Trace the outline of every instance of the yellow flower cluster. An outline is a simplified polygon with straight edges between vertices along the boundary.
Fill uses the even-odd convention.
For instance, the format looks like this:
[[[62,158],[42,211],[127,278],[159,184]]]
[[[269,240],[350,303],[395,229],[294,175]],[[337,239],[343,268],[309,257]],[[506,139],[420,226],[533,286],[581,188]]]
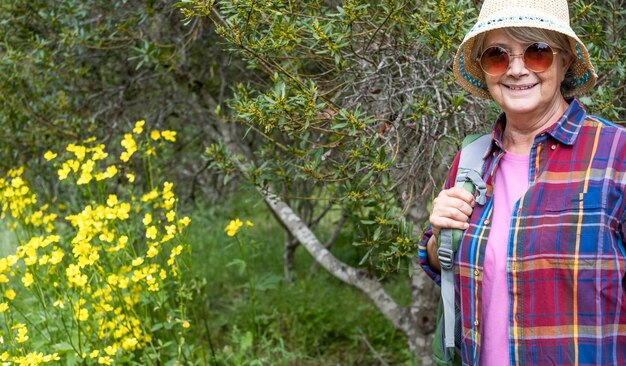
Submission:
[[[89,184],[92,180],[100,181],[114,177],[118,172],[116,165],[107,166],[101,171],[96,171],[96,162],[104,160],[109,156],[104,150],[106,145],[98,144],[91,146],[69,144],[65,149],[75,156],[61,163],[61,167],[57,172],[60,180],[67,179],[71,172],[78,176],[77,183],[79,185]],[[49,151],[43,156],[48,160],[52,160],[56,158],[58,154]],[[84,142],[88,144],[93,143],[93,138]]]
[[[153,140],[157,141],[162,138],[167,141],[174,142],[176,141],[176,132],[174,131],[166,130],[160,131],[156,130],[152,130],[150,134],[150,138]]]
[[[239,229],[239,228],[243,226],[243,222],[238,218],[237,219],[231,220],[224,230],[227,234],[228,236],[232,237],[236,235]],[[246,221],[246,226],[251,227],[255,225],[251,222],[252,221],[247,220]]]
[[[58,353],[51,354],[45,355],[41,352],[32,352],[24,356],[13,357],[12,361],[15,365],[24,366],[33,366],[60,360]],[[0,357],[4,362],[5,353],[8,360],[8,353],[6,352]]]
[[[32,193],[22,178],[23,168],[18,168],[20,169],[9,170],[6,179],[1,177],[0,178],[0,199],[2,199],[0,218],[4,218],[8,210],[12,217],[21,217],[27,207],[29,208],[37,202],[35,194]]]
[[[136,142],[133,137],[132,134],[125,134],[121,144],[126,150],[120,155],[120,160],[124,162],[128,162],[133,154],[137,151],[137,146]]]
[[[76,179],[67,181],[76,185],[70,191],[77,191],[76,201],[67,208],[54,201],[38,207],[37,198],[23,177],[24,169],[10,170],[0,181],[0,219],[15,232],[19,242],[13,253],[0,258],[0,310],[5,320],[4,331],[0,321],[0,344],[9,345],[8,351],[0,355],[0,364],[35,365],[62,360],[63,353],[47,353],[41,346],[42,330],[31,331],[31,319],[45,319],[46,325],[45,345],[51,340],[71,342],[73,350],[82,350],[76,355],[95,364],[111,365],[121,356],[152,349],[153,335],[151,328],[157,321],[181,325],[181,330],[189,327],[189,322],[181,319],[185,315],[184,305],[167,303],[176,301],[181,284],[179,261],[187,245],[181,240],[185,229],[190,223],[190,218],[177,218],[176,208],[177,200],[172,183],[166,182],[138,198],[133,195],[134,185],[122,191],[119,185],[111,187],[123,193],[108,193],[109,187],[99,186],[99,195],[85,202],[86,193],[93,192],[88,189],[81,193],[80,188],[95,180],[99,181],[117,175],[118,166],[110,165],[104,169],[97,168],[109,158],[104,145],[97,145],[92,138],[80,145],[70,144],[62,155],[70,157],[59,162],[59,154],[47,152],[44,157],[58,166],[58,180],[66,180],[72,172]],[[131,134],[126,134],[122,144],[129,159],[139,148]],[[133,130],[134,135],[142,133],[145,121],[138,121]],[[173,142],[175,134],[162,133],[160,137]]]

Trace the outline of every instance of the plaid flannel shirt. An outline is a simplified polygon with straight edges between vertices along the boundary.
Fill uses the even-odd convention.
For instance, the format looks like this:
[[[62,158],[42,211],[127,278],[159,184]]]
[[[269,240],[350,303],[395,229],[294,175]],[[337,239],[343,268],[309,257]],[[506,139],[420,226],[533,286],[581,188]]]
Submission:
[[[626,130],[602,119],[588,115],[575,98],[560,120],[535,138],[530,154],[529,188],[516,204],[511,216],[507,255],[507,273],[509,308],[509,328],[510,365],[626,365],[626,249],[624,245],[626,201]],[[462,316],[462,360],[464,365],[479,365],[481,338],[481,289],[483,265],[493,206],[493,176],[503,152],[501,140],[505,118],[503,114],[494,126],[492,147],[485,157],[484,178],[488,187],[488,199],[485,205],[475,207],[470,219],[470,226],[462,238],[455,260],[455,285]],[[425,246],[432,233],[429,227],[419,244],[419,260],[426,273],[439,283],[441,277],[429,268]],[[458,154],[444,188],[452,187],[458,163]]]

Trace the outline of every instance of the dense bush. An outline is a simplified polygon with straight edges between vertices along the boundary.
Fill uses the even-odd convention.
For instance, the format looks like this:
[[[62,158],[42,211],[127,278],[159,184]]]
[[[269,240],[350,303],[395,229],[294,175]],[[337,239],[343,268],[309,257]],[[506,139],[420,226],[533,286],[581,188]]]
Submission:
[[[185,332],[190,326],[187,304],[190,299],[190,287],[182,280],[181,267],[185,270],[188,250],[183,234],[190,221],[188,217],[179,217],[176,211],[177,198],[173,190],[173,184],[157,177],[146,192],[133,186],[136,173],[127,162],[156,155],[162,148],[159,140],[175,141],[175,132],[152,130],[149,137],[143,129],[144,121],[139,121],[131,133],[125,134],[121,142],[123,149],[109,149],[94,138],[68,145],[65,152],[48,151],[44,156],[56,170],[56,177],[47,177],[74,193],[72,201],[60,201],[50,192],[34,190],[24,178],[24,167],[10,170],[0,178],[0,193],[1,221],[9,232],[0,264],[1,311],[0,330],[2,344],[0,359],[18,365],[32,365],[58,361],[64,365],[84,364],[112,364],[116,363],[150,365],[181,362],[191,355],[190,347],[185,345]]]

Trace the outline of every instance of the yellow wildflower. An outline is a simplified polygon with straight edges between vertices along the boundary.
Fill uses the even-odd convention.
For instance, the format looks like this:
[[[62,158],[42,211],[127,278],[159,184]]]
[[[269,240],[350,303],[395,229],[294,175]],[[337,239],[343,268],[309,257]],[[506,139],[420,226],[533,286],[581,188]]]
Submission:
[[[48,262],[52,264],[56,264],[60,263],[64,256],[64,255],[63,251],[55,247],[56,248],[50,255]]]
[[[115,176],[118,172],[118,170],[116,166],[114,165],[110,165],[112,166],[107,167],[104,174],[105,178],[111,178]]]
[[[93,149],[92,160],[96,161],[103,160],[108,156],[108,153],[107,153],[103,151],[104,147],[104,145],[99,145]]]
[[[127,172],[126,177],[130,183],[133,183],[135,180],[135,175],[132,173],[128,173]]]
[[[85,147],[80,145],[70,144],[65,149],[69,152],[73,152],[76,157],[78,161],[82,161],[85,157],[87,151]]]
[[[26,272],[22,278],[22,281],[25,287],[29,287],[34,281],[33,277],[31,273],[27,272],[27,274]]]
[[[17,343],[22,343],[26,342],[29,338],[27,335],[28,330],[24,324],[18,323],[12,327],[12,329],[17,330],[17,335],[15,339]]]
[[[191,220],[189,217],[186,216],[184,217],[178,221],[179,225],[181,225],[181,227],[186,227],[190,224]]]
[[[250,220],[246,220],[246,225],[249,227],[255,226],[254,225]]]
[[[98,363],[100,364],[107,365],[111,365],[113,361],[110,357],[106,356],[103,356],[98,358]]]
[[[155,240],[157,235],[157,230],[156,226],[149,226],[146,230],[146,238],[150,239]]]
[[[110,194],[107,199],[107,206],[112,207],[113,207],[118,203],[118,199],[117,195],[113,194]]]
[[[150,213],[146,213],[143,218],[142,222],[145,226],[149,225],[152,221],[152,215]]]
[[[137,146],[135,141],[131,134],[125,134],[122,141],[121,142],[122,147],[123,147],[127,150],[121,153],[120,160],[124,161],[125,162],[129,161],[130,157],[137,151]]]
[[[239,219],[234,219],[236,220],[231,220],[224,230],[227,234],[227,235],[231,237],[235,236],[238,230],[243,224],[241,220]]]
[[[182,245],[179,245],[173,249],[172,250],[171,255],[174,256],[180,255],[182,253],[183,247]]]
[[[182,327],[186,329],[190,327],[190,325],[189,321],[186,321],[186,320],[182,322]]]
[[[151,246],[148,250],[146,254],[146,257],[151,258],[156,257],[154,256],[158,255],[159,251],[155,246]]]
[[[74,264],[70,264],[66,270],[66,276],[71,286],[82,287],[87,283],[88,278],[86,274],[81,274],[79,266]]]
[[[166,213],[166,218],[168,222],[173,222],[175,218],[176,212],[172,210],[171,210]]]
[[[49,150],[44,154],[44,159],[48,161],[52,160],[57,157],[57,154]]]
[[[161,132],[161,137],[162,135],[163,139],[171,142],[175,142],[176,140],[175,136],[176,136],[177,133],[175,131],[165,130]]]
[[[95,164],[93,160],[88,160],[82,165],[81,170],[81,174],[77,182],[78,185],[81,185],[89,183],[93,178],[92,171],[93,173],[94,164]]]
[[[57,172],[59,180],[65,180],[68,176],[71,170],[69,164],[68,165],[66,161],[62,166]]]
[[[124,289],[128,287],[129,279],[125,277],[120,277],[117,285],[120,289]]]
[[[150,133],[150,137],[151,139],[156,141],[160,139],[161,137],[161,135],[159,131],[157,130],[152,130]]]
[[[83,308],[77,308],[76,311],[75,315],[78,320],[81,321],[87,321],[89,318],[89,313],[87,309]]]
[[[118,283],[119,276],[115,274],[110,274],[107,278],[107,283],[112,286],[116,286]]]
[[[2,313],[6,312],[9,308],[9,304],[7,302],[4,302],[0,303],[0,313]]]
[[[145,123],[145,121],[144,120],[140,120],[136,122],[132,133],[139,134],[143,132],[143,127]]]
[[[7,299],[12,300],[16,297],[16,293],[13,289],[9,289],[4,292],[4,295]]]
[[[116,213],[118,219],[121,220],[126,220],[130,217],[129,215],[131,208],[131,207],[130,203],[125,202],[120,204]]]
[[[128,337],[130,338],[125,338],[122,344],[122,348],[125,350],[129,350],[132,351],[136,349],[138,344],[138,343],[137,339],[133,337]]]
[[[60,359],[60,355],[59,357],[58,353],[54,353],[50,355],[46,355],[44,358],[44,362],[59,361]]]
[[[126,245],[128,241],[128,236],[124,235],[123,235],[119,237],[118,241],[118,245],[120,245],[122,249],[125,248]]]
[[[155,199],[158,198],[159,194],[157,189],[156,188],[143,195],[141,199],[142,202],[147,202]]]

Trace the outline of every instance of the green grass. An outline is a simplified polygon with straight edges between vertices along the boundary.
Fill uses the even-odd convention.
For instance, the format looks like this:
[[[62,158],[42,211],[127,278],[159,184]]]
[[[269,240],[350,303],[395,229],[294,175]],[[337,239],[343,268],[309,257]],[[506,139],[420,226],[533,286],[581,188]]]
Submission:
[[[214,365],[382,365],[381,359],[389,365],[409,365],[411,358],[404,335],[393,327],[361,292],[337,280],[321,268],[315,272],[310,271],[312,260],[304,248],[297,248],[295,282],[289,283],[283,280],[283,232],[257,195],[247,193],[238,195],[233,201],[193,209],[188,239],[192,247],[191,273],[196,277],[197,285],[194,302],[194,325],[198,339],[207,346],[201,351],[204,363]],[[248,264],[256,283],[256,320],[259,336],[254,339],[254,323],[251,316],[250,295],[246,273],[240,264],[233,264],[242,257],[235,240],[222,231],[231,219],[251,220],[256,226],[249,228],[243,227],[239,232],[248,254]],[[403,280],[388,283],[390,292],[407,301],[408,289]],[[356,257],[354,247],[344,243],[333,250],[341,258]]]

